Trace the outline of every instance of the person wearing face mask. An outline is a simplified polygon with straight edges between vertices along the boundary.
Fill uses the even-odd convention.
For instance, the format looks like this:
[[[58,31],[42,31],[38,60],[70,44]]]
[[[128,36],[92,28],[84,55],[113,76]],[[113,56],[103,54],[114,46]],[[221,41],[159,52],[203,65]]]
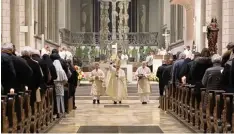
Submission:
[[[111,97],[114,102],[114,104],[117,104],[117,102],[122,103],[122,100],[127,98],[127,85],[125,73],[120,67],[120,60],[117,60],[115,66],[111,63],[109,67],[109,72],[107,73],[106,86],[106,94]]]
[[[104,72],[99,68],[99,63],[95,63],[95,69],[91,72],[90,81],[91,83],[92,81],[91,94],[93,98],[93,104],[97,103],[96,102],[96,100],[99,105],[100,103],[100,96],[104,95],[105,91],[103,85],[104,80],[105,76]]]

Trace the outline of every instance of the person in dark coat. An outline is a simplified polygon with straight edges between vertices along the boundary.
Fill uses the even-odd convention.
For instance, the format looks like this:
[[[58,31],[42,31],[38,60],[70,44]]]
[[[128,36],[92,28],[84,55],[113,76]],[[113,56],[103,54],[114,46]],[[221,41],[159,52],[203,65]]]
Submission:
[[[2,50],[1,55],[1,73],[2,71],[1,77],[2,75],[1,79],[1,83],[3,88],[4,88],[3,92],[5,95],[9,92],[12,87],[13,89],[15,84],[16,78],[16,74],[15,69],[12,58],[11,55],[12,57],[13,48],[11,44],[4,44],[3,46],[2,44],[1,52]]]
[[[67,60],[68,65],[70,70],[72,74],[70,78],[68,79],[69,87],[70,94],[73,98],[73,109],[74,109],[78,108],[75,106],[75,94],[77,86],[78,78],[78,74],[73,65],[72,64],[71,60]]]
[[[187,56],[183,53],[181,53],[178,60],[175,61],[173,65],[171,75],[172,73],[171,77],[172,75],[172,81],[174,84],[175,86],[175,83],[180,82],[181,82],[181,78],[180,80],[179,75],[181,69],[184,62],[184,60],[186,57]]]
[[[195,87],[195,95],[198,101],[199,103],[201,99],[200,92],[200,88],[203,88],[204,87],[202,83],[202,79],[204,75],[206,70],[214,65],[212,64],[210,56],[210,51],[206,48],[204,48],[201,53],[201,57],[200,57],[196,59],[195,60],[192,66],[191,67],[190,72],[192,77],[191,80],[194,83]]]
[[[199,52],[195,52],[193,58],[194,59],[186,58],[185,61],[182,66],[181,70],[179,74],[179,78],[182,79],[184,77],[186,77],[186,83],[188,84],[192,84],[192,80],[191,82],[192,76],[190,72],[191,67],[194,63],[194,60],[198,58],[199,56],[200,58],[200,54]]]
[[[66,61],[62,59],[59,55],[59,53],[57,49],[53,49],[52,51],[52,55],[51,53],[50,57],[52,61],[57,60],[59,60],[62,66],[62,67],[67,75],[68,75],[69,71],[68,72],[68,67]]]
[[[223,54],[222,59],[222,66],[224,67],[227,61],[229,60],[233,50],[234,50],[234,43],[232,42],[230,42],[227,46],[227,51]]]
[[[43,83],[43,75],[40,67],[38,63],[31,58],[31,56],[32,48],[28,46],[24,47],[21,53],[22,54],[22,58],[25,59],[28,64],[31,68],[33,72],[33,74],[31,78],[29,83],[28,84],[28,89],[32,91],[31,94],[31,106],[34,107],[34,102],[38,101],[37,100],[36,97],[37,99],[36,91],[37,93],[38,88],[41,88],[41,84]],[[33,113],[35,112],[34,110]]]
[[[49,55],[45,54],[42,56],[42,62],[46,64],[48,65],[46,66],[50,69],[49,70],[51,77],[49,81],[48,79],[47,85],[55,85],[53,83],[56,78],[57,80],[57,75],[55,67],[53,64],[52,60],[51,60]]]
[[[19,57],[16,56],[11,53],[12,52],[13,44],[11,43],[6,43],[2,45],[3,51],[1,52],[5,54],[3,55],[7,55],[9,56],[7,57],[12,59],[14,70],[15,68],[16,79],[15,81],[11,81],[11,87],[14,88],[16,93],[20,91],[24,91],[25,90],[25,86],[30,82],[31,77],[33,73],[32,69],[30,67],[27,63],[23,58]],[[5,75],[3,71],[2,73],[2,78],[4,74]],[[6,89],[6,92],[4,93],[9,93]]]
[[[221,81],[223,89],[225,89],[225,91],[230,93],[234,93],[234,58],[233,58],[229,60],[227,60],[229,61],[225,64],[224,69],[222,73],[222,81]],[[233,51],[234,53],[234,50]]]
[[[165,83],[163,81],[162,75],[164,71],[164,70],[167,65],[165,60],[163,60],[162,63],[163,64],[159,67],[158,68],[156,75],[158,77],[159,81],[159,86],[160,96],[163,96],[164,89]]]
[[[208,68],[205,72],[204,77],[203,75],[202,82],[203,86],[205,86],[207,91],[210,90],[217,90],[221,89],[221,78],[222,74],[221,72],[223,69],[223,67],[221,67],[221,63],[222,57],[217,54],[216,54],[212,56],[212,59],[213,67]]]

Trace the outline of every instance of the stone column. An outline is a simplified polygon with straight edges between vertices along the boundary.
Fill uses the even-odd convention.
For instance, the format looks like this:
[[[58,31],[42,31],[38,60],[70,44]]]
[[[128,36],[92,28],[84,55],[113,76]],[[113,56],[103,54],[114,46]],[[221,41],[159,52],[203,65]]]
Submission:
[[[34,10],[33,5],[34,7],[34,1],[30,0],[26,0],[25,2],[26,12],[25,11],[26,15],[26,26],[28,27],[28,31],[26,33],[26,37],[25,44],[32,47],[33,48],[35,48],[34,35]]]
[[[1,1],[1,20],[2,18],[1,23],[1,33],[2,31],[1,35],[2,43],[9,42],[11,42],[11,30],[10,32],[11,28],[11,7],[10,9],[11,5],[11,0],[4,0],[6,1]]]
[[[44,0],[43,7],[44,5],[44,13],[43,11],[44,15],[44,28],[43,26],[44,30],[44,39],[48,39],[48,18],[47,20],[48,16],[48,0]]]
[[[112,3],[112,40],[116,40],[116,18],[117,14],[116,7],[116,1],[113,0]]]
[[[195,32],[196,36],[195,41],[197,49],[196,49],[199,53],[205,46],[205,33],[203,31],[203,26],[206,26],[205,20],[206,16],[205,17],[206,0],[196,0],[195,7]]]
[[[230,42],[234,42],[234,26],[233,21],[234,15],[233,10],[234,12],[234,5],[233,0],[223,0],[222,3],[222,12],[223,10],[222,19],[223,17],[222,22],[222,51],[223,49],[222,53],[225,53],[227,44]],[[220,28],[221,30],[221,27]]]
[[[20,39],[19,41],[20,34],[20,30],[19,15],[20,11],[19,13],[19,2],[21,1],[17,0],[11,0],[10,3],[11,4],[10,7],[11,20],[9,20],[11,23],[11,42],[15,45],[17,50],[21,49],[20,48]]]

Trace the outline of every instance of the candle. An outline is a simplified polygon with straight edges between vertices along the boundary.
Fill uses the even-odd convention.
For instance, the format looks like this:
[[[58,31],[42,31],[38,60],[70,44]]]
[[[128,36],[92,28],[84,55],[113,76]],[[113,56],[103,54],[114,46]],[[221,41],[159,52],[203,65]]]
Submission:
[[[12,87],[10,90],[10,94],[14,94],[14,89]]]

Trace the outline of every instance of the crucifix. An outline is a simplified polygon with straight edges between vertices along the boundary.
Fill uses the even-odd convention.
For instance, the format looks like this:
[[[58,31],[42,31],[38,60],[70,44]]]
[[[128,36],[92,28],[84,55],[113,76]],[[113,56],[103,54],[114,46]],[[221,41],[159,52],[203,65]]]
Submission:
[[[165,45],[167,51],[170,43],[170,35],[168,30],[165,30],[165,33],[161,35],[165,37]]]

